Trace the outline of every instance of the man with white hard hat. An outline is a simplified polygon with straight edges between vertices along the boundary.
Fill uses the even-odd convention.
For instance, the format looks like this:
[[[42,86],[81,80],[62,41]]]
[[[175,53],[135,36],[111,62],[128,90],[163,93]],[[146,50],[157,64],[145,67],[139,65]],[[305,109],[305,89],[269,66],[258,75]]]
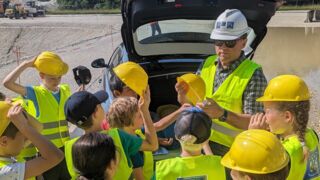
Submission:
[[[211,34],[211,39],[213,39],[215,47],[215,55],[209,56],[204,62],[200,69],[200,73],[206,85],[206,94],[207,100],[196,104],[205,111],[213,120],[212,129],[210,140],[210,145],[214,154],[223,156],[229,149],[234,140],[235,136],[248,127],[250,120],[252,114],[263,111],[263,105],[255,101],[258,97],[262,96],[267,84],[266,79],[262,71],[261,66],[246,58],[243,50],[246,46],[247,36],[251,29],[248,25],[245,17],[238,9],[227,9],[218,17],[215,23],[215,27]],[[178,95],[178,101],[183,104],[186,100],[186,93],[188,89],[187,85],[183,83],[177,83],[176,88]]]

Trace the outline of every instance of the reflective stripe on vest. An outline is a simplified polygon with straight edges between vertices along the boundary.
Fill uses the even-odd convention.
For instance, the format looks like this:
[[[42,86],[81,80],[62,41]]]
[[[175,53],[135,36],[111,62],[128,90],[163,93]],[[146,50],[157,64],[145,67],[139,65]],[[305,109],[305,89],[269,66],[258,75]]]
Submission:
[[[54,96],[47,89],[42,86],[33,86],[35,92],[37,101],[39,106],[39,115],[37,118],[44,126],[43,130],[41,133],[51,141],[55,146],[59,148],[63,146],[65,141],[69,140],[69,133],[67,123],[65,119],[64,110],[64,106],[67,99],[70,95],[70,90],[68,85],[60,85],[60,102],[58,103]]]
[[[319,140],[317,135],[315,131],[311,129],[307,129],[305,134],[305,138],[306,144],[310,151],[310,152],[307,163],[307,169],[305,174],[304,179],[309,180],[309,179],[318,180],[320,179],[320,149]]]
[[[0,169],[4,167],[5,166],[12,164],[16,162],[21,163],[26,161],[20,158],[16,160],[18,161],[14,161],[14,160],[10,158],[10,159],[7,160],[9,161],[3,159],[8,159],[6,158],[1,158],[0,161]],[[32,178],[28,178],[27,180],[36,180],[36,178],[34,177],[30,177]]]
[[[164,160],[156,162],[156,180],[174,180],[178,178],[195,179],[198,177],[201,179],[200,177],[205,177],[202,179],[212,180],[224,180],[226,179],[225,175],[225,171],[224,167],[220,164],[221,158],[220,156],[206,155],[199,155],[201,156],[189,157],[178,157]]]
[[[100,133],[104,133],[110,136],[113,140],[115,144],[117,150],[118,160],[119,163],[113,179],[118,180],[130,179],[129,178],[132,172],[132,167],[129,167],[126,155],[123,148],[119,134],[118,129],[110,129],[107,131],[103,131]],[[75,139],[70,140],[65,143],[65,155],[67,167],[70,175],[73,180],[77,178],[78,174],[75,169],[73,165],[72,152],[72,147],[78,138],[73,138]]]
[[[143,174],[145,180],[149,180],[152,179],[153,175],[154,168],[153,155],[151,151],[143,151],[144,157]],[[142,133],[141,129],[139,129],[135,131],[136,134],[143,139],[145,139],[145,135]]]
[[[301,143],[296,135],[294,135],[282,141],[282,143],[284,147],[288,153],[290,157],[290,170],[287,180],[295,180],[300,179],[302,180],[306,171],[306,162],[303,161],[303,149]]]
[[[225,80],[217,90],[215,93],[213,89],[214,85],[214,80],[216,72],[216,67],[215,62],[218,56],[214,55],[207,58],[205,62],[201,71],[201,76],[205,82],[206,86],[206,97],[214,99],[221,107],[230,111],[237,113],[242,113],[242,97],[247,85],[249,82],[256,69],[260,67],[259,65],[247,59],[244,60]],[[211,133],[210,140],[226,146],[230,147],[233,141],[235,136],[243,131],[225,122],[222,122],[216,119],[213,119],[212,131]]]

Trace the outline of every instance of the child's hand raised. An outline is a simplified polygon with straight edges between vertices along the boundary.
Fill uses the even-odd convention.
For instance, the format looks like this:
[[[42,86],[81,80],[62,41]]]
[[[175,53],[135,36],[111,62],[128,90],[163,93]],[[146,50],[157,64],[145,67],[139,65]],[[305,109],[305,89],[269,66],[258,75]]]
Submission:
[[[142,110],[147,110],[147,111],[149,110],[149,106],[151,101],[150,95],[150,91],[149,86],[146,87],[148,88],[144,91],[142,96],[140,97],[139,102],[139,109]]]
[[[265,113],[258,113],[256,114],[251,116],[250,122],[248,128],[249,129],[262,129],[266,130],[270,129],[267,127],[269,127],[267,123],[266,122],[266,118],[264,114]]]
[[[7,116],[11,121],[13,123],[17,126],[19,125],[24,126],[28,126],[28,122],[26,118],[26,115],[24,113],[24,109],[18,104],[14,105],[9,109]]]
[[[34,57],[33,59],[25,61],[26,66],[29,67],[34,67],[34,64],[38,56]]]
[[[188,103],[184,103],[178,110],[180,113],[185,110],[185,109],[193,107],[192,106],[192,105]]]

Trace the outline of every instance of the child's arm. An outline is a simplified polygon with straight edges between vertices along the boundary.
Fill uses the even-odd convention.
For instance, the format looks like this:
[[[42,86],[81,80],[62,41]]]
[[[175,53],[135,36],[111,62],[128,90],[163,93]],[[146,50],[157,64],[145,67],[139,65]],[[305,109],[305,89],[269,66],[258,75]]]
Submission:
[[[150,93],[149,86],[145,92],[144,91],[143,97],[140,97],[139,102],[139,106],[140,112],[142,115],[143,120],[145,129],[145,135],[146,139],[142,142],[142,144],[140,148],[141,151],[154,151],[158,149],[158,142],[156,132],[152,122],[149,110],[150,100]]]
[[[144,180],[143,173],[143,168],[141,167],[137,168],[134,168],[133,171],[133,175],[135,180]]]
[[[203,150],[206,156],[207,155],[213,155],[213,153],[211,149],[209,144],[209,140],[205,141],[207,142],[204,142],[203,146]]]
[[[15,82],[20,75],[25,69],[29,67],[33,67],[34,66],[34,62],[36,58],[32,59],[34,60],[25,61],[23,62],[10,73],[4,78],[3,83],[3,84],[6,88],[11,90],[23,96],[27,95],[26,94],[26,90],[25,87]]]
[[[23,112],[23,108],[19,105],[15,105],[11,107],[8,113],[8,116],[12,123],[18,128],[21,133],[35,145],[42,156],[26,162],[25,168],[25,172],[24,179],[39,175],[53,167],[63,160],[64,156],[62,152],[58,149],[49,141],[28,124],[28,122],[24,116],[22,112]]]
[[[34,128],[37,132],[41,133],[41,132],[43,129],[43,125],[32,116],[27,113],[24,110],[23,112],[24,118],[25,116],[28,120],[28,124]],[[25,144],[25,147],[32,143],[30,140],[27,140]]]
[[[166,116],[160,120],[158,122],[154,123],[154,125],[156,132],[160,131],[166,128],[176,120],[182,111],[189,107],[191,107],[191,105],[186,103],[182,105],[179,109],[172,113]]]
[[[36,131],[40,133],[43,129],[43,125],[37,120],[35,118],[24,111],[23,113],[24,113],[28,120],[29,125],[33,127]]]

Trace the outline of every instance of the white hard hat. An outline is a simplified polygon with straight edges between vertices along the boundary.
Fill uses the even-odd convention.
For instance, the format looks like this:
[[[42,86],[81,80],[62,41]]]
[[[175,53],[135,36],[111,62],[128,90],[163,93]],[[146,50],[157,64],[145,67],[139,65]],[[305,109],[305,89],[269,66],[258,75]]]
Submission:
[[[210,37],[211,39],[224,40],[233,40],[237,39],[251,30],[252,29],[248,27],[247,21],[244,15],[237,9],[227,9],[221,14],[220,14],[215,23],[215,27],[212,32]]]

